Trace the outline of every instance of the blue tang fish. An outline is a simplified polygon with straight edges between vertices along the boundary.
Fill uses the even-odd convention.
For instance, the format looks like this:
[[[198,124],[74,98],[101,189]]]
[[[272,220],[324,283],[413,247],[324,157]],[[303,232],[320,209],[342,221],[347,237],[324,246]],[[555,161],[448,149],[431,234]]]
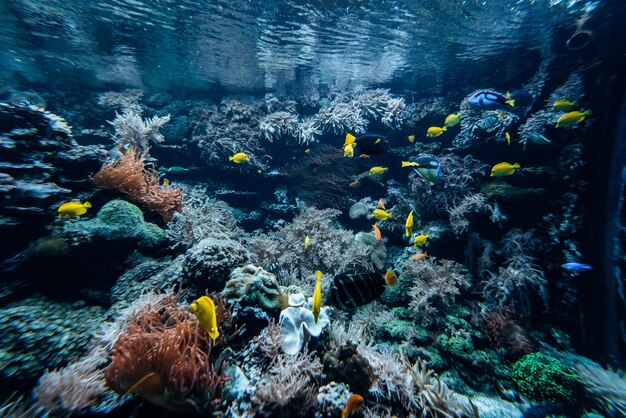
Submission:
[[[570,263],[566,263],[562,264],[562,268],[569,271],[574,272],[576,272],[589,271],[593,269],[591,265],[581,263],[573,262],[568,262]]]
[[[515,101],[508,98],[508,97],[493,91],[479,91],[471,96],[468,100],[468,103],[472,108],[480,110],[491,110],[506,109],[514,106]]]

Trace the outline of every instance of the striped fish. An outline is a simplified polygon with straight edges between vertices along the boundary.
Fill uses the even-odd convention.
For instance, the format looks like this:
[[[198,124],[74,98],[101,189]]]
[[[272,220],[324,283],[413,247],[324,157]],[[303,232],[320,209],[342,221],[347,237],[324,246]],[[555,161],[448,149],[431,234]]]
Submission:
[[[335,276],[327,292],[327,296],[325,301],[325,305],[334,306],[343,309],[349,309],[364,305],[373,301],[379,297],[384,291],[386,285],[395,285],[397,281],[395,274],[390,270],[384,275],[377,273],[344,274]]]

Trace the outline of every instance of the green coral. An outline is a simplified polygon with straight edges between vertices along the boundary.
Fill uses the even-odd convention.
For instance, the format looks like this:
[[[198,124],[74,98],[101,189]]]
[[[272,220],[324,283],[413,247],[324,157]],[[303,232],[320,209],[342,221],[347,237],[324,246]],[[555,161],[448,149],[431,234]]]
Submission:
[[[259,267],[252,265],[234,269],[221,295],[227,300],[238,300],[242,306],[258,307],[267,312],[277,312],[281,310],[279,295],[281,294],[279,285],[274,275]]]
[[[540,353],[532,353],[524,356],[513,365],[512,377],[522,393],[539,402],[550,400],[559,403],[567,403],[576,398],[576,394],[580,392],[582,388],[580,379],[573,369],[568,367],[559,360],[551,356]]]
[[[95,218],[88,220],[82,220],[74,222],[67,222],[64,227],[64,233],[70,238],[74,245],[79,245],[83,243],[100,240],[107,241],[118,241],[122,240],[134,242],[140,248],[155,248],[165,243],[166,239],[164,231],[156,225],[145,221],[142,211],[136,206],[123,200],[111,200],[100,209]]]

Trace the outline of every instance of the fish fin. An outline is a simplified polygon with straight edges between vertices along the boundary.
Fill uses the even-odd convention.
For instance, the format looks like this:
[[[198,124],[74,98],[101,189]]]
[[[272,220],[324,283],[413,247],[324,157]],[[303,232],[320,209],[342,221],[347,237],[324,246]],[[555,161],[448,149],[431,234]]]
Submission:
[[[86,208],[91,208],[92,206],[90,202],[86,201],[85,201],[83,205]]]
[[[508,100],[506,101],[504,102],[512,107],[514,107],[515,103],[515,100]]]
[[[347,133],[345,138],[345,142],[344,145],[355,143],[356,137],[353,135],[349,133]]]
[[[585,116],[588,116],[592,114],[592,110],[590,109],[585,110],[583,113]]]
[[[521,168],[520,167],[519,163],[515,162],[513,165],[513,168],[517,169]]]
[[[494,177],[494,174],[492,173],[491,172],[490,177]]]

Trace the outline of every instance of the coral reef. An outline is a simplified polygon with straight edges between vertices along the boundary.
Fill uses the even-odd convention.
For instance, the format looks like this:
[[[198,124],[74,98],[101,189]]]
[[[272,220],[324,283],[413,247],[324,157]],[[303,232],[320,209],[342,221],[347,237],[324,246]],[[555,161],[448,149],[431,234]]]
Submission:
[[[533,399],[541,402],[549,400],[559,403],[567,403],[572,402],[576,399],[582,388],[581,381],[577,374],[570,368],[555,358],[541,353],[532,353],[524,356],[513,365],[512,377],[522,392]]]
[[[210,291],[222,291],[230,275],[232,269],[246,264],[249,258],[247,249],[237,241],[208,237],[210,238],[204,238],[186,252],[185,259],[182,266],[182,274],[184,279],[196,286],[205,287]]]
[[[116,112],[116,118],[112,121],[108,121],[115,129],[114,139],[119,148],[123,150],[133,148],[140,153],[147,153],[151,143],[160,143],[165,140],[164,136],[159,132],[160,128],[171,119],[169,115],[163,117],[155,116],[152,118],[142,119],[140,114],[126,108],[121,115]]]
[[[133,248],[144,250],[156,249],[166,242],[165,232],[155,224],[145,222],[142,211],[136,206],[123,200],[112,200],[103,206],[93,219],[77,222],[64,222],[63,227],[63,235],[72,246],[82,246],[89,243],[127,244]]]
[[[215,300],[218,325],[220,333],[214,342],[200,325],[194,314],[186,307],[179,306],[176,297],[163,298],[157,305],[146,305],[143,309],[136,313],[126,329],[122,331],[114,345],[111,363],[105,368],[105,377],[107,385],[120,394],[135,393],[155,404],[172,411],[210,411],[219,405],[224,384],[228,378],[221,370],[221,366],[213,363],[232,336],[233,331],[229,313],[225,309],[220,299]]]
[[[283,352],[288,355],[294,355],[301,351],[312,337],[318,338],[321,334],[323,330],[330,322],[327,312],[329,308],[323,307],[316,322],[311,309],[311,301],[307,301],[303,294],[289,294],[289,306],[282,310],[280,314],[279,323],[283,337],[282,346]]]
[[[278,312],[281,308],[280,301],[281,291],[275,276],[259,267],[250,264],[243,267],[236,268],[230,273],[230,277],[221,293],[225,300],[235,300],[239,302],[241,306],[258,307],[269,312]]]
[[[0,354],[2,361],[2,374],[7,377],[13,377],[27,380],[36,378],[48,368],[58,368],[88,349],[92,335],[98,328],[104,309],[97,306],[87,306],[82,302],[63,304],[39,296],[28,298],[16,303],[9,304],[0,309],[0,332],[2,343]]]
[[[139,153],[132,147],[122,155],[118,159],[105,163],[93,177],[93,181],[96,186],[103,189],[114,189],[124,194],[132,201],[143,205],[150,210],[160,214],[166,222],[170,220],[175,212],[182,212],[182,193],[178,188],[170,186],[160,186],[158,172],[145,166],[146,153]]]

